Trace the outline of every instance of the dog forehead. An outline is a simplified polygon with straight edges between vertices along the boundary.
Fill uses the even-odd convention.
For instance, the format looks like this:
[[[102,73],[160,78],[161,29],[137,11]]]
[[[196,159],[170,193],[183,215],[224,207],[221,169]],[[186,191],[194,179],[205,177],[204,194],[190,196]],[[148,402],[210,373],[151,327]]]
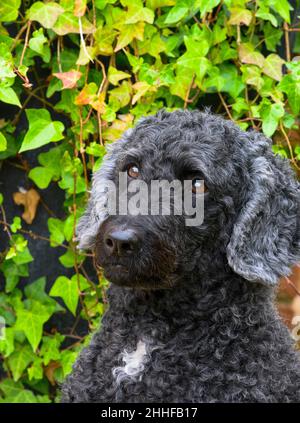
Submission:
[[[131,135],[123,145],[122,153],[119,157],[120,161],[126,160],[127,157],[138,163],[145,163],[150,167],[157,168],[163,165],[165,169],[170,165],[188,168],[189,166],[197,168],[199,163],[203,163],[204,167],[213,165],[215,166],[220,162],[224,163],[225,157],[229,158],[227,151],[227,145],[225,145],[224,138],[216,135],[212,135],[200,130],[187,133],[181,130],[175,130],[168,127],[158,132],[150,131],[150,133],[141,130]]]

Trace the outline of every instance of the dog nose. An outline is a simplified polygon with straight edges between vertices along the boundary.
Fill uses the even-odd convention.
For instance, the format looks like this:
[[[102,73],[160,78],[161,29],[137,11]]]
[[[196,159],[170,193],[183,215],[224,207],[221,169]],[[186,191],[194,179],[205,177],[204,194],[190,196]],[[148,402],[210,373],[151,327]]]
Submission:
[[[115,255],[124,256],[132,254],[137,248],[139,243],[139,239],[135,231],[130,229],[124,230],[115,230],[111,231],[105,236],[104,240],[104,244],[106,252],[110,255],[117,254]]]

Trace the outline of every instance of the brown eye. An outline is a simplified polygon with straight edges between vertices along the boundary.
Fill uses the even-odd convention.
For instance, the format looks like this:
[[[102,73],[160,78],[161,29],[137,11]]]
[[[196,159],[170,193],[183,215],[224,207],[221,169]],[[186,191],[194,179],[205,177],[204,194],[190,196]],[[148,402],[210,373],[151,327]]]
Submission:
[[[192,191],[194,194],[198,194],[203,193],[207,191],[207,189],[203,180],[196,178],[192,180]]]
[[[130,165],[128,168],[127,172],[130,177],[133,178],[138,178],[140,174],[139,168],[135,165]]]

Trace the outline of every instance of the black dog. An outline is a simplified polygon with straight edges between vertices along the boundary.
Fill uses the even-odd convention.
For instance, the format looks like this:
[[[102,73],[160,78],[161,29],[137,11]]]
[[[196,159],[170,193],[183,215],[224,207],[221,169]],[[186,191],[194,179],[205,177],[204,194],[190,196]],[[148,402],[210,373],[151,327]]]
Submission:
[[[99,172],[94,175],[91,197],[87,209],[78,226],[79,248],[92,248],[108,279],[113,283],[109,289],[109,309],[103,318],[100,331],[95,334],[88,348],[83,350],[63,387],[63,402],[112,402],[116,401],[139,402],[257,402],[300,401],[300,361],[289,333],[281,321],[273,304],[276,283],[281,276],[288,276],[291,266],[300,259],[300,188],[286,160],[272,154],[270,141],[257,132],[244,132],[234,124],[210,113],[179,111],[171,113],[161,111],[154,116],[145,118],[119,142],[114,144]],[[152,179],[192,180],[193,196],[204,196],[204,222],[198,226],[186,226],[182,215],[134,216],[108,215],[106,206],[110,195],[104,188],[106,180],[118,182],[119,171],[128,172],[128,180],[139,179],[149,184]],[[199,195],[197,191],[200,180],[206,181]]]

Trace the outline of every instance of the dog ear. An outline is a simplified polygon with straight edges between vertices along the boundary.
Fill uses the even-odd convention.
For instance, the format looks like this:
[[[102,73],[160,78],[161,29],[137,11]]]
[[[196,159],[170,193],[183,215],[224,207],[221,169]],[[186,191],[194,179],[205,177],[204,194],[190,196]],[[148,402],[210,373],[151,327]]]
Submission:
[[[76,229],[76,239],[78,242],[78,248],[83,250],[93,248],[98,231],[101,224],[109,215],[106,207],[108,198],[108,187],[115,173],[116,164],[124,145],[132,131],[131,128],[125,132],[120,140],[112,144],[107,147],[107,153],[104,158],[100,169],[94,173],[92,180],[92,186],[89,199],[86,210],[79,220]]]
[[[249,281],[265,283],[274,286],[280,277],[289,275],[291,266],[299,261],[300,257],[300,186],[287,160],[273,154],[269,143],[261,134],[252,133],[246,136],[251,139],[244,140],[240,147],[246,152],[249,170],[246,195],[240,212],[235,223],[227,249],[228,262],[234,271]]]

